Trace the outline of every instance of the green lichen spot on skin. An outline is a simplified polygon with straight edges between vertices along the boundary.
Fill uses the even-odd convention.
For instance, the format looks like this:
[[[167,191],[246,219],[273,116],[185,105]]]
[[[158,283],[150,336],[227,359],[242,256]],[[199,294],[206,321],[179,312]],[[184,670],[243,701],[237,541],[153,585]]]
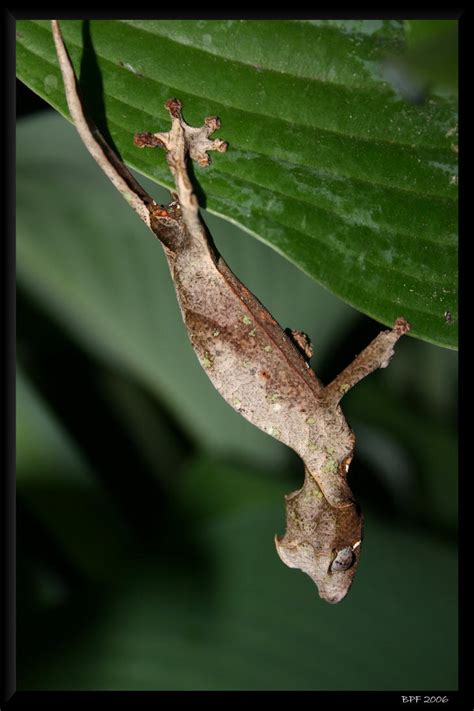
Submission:
[[[345,393],[350,389],[350,385],[346,383],[342,384],[341,384],[339,389],[341,393]]]
[[[256,333],[255,329],[253,329],[249,332],[249,336],[254,337],[255,337],[255,333]]]
[[[240,408],[242,404],[240,400],[235,400],[234,403],[233,402],[235,408],[238,409]]]
[[[318,450],[318,445],[314,442],[310,442],[308,445],[308,450],[313,452]]]
[[[327,460],[324,464],[320,470],[324,473],[331,474],[335,474],[337,471],[337,462],[334,458],[330,457],[329,456]]]
[[[316,421],[314,417],[310,417],[306,419],[306,424],[312,425],[315,424]]]
[[[203,367],[207,369],[211,367],[212,365],[213,364],[211,359],[210,358],[208,353],[205,353],[202,359],[202,363]]]
[[[252,320],[247,316],[245,315],[242,319],[243,323],[246,325],[250,325],[252,324]]]
[[[264,348],[265,352],[270,352],[272,351],[272,347],[268,345],[269,346],[267,346]]]
[[[219,330],[215,330],[212,335],[214,336],[212,337],[216,337],[220,335],[220,331]]]
[[[274,393],[270,396],[270,399],[273,403],[281,397],[278,393]]]

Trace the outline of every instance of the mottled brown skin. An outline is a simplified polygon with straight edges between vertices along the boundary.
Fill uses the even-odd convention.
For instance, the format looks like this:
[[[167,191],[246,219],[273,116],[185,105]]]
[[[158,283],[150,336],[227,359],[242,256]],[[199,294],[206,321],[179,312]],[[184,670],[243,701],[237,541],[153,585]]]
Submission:
[[[193,348],[212,383],[231,406],[256,426],[287,445],[299,454],[305,465],[305,479],[302,488],[286,497],[287,525],[285,536],[275,538],[278,554],[288,566],[301,569],[314,580],[322,598],[331,603],[339,602],[347,593],[358,565],[362,535],[362,518],[346,480],[355,440],[339,406],[340,399],[353,385],[378,367],[386,367],[393,353],[393,345],[410,327],[403,319],[398,319],[392,331],[384,331],[330,384],[324,387],[307,363],[312,354],[309,339],[296,330],[287,335],[260,302],[234,275],[217,252],[200,219],[197,200],[187,171],[186,161],[190,158],[205,167],[209,162],[208,150],[224,152],[228,144],[208,137],[221,125],[216,117],[207,117],[200,128],[189,127],[181,116],[181,104],[176,98],[165,102],[173,123],[169,133],[137,133],[133,141],[138,148],[163,148],[176,185],[172,203],[158,206],[140,185],[85,115],[77,89],[76,77],[61,35],[58,21],[52,20],[52,29],[70,112],[81,138],[94,159],[140,217],[162,243],[170,268],[182,314]]]

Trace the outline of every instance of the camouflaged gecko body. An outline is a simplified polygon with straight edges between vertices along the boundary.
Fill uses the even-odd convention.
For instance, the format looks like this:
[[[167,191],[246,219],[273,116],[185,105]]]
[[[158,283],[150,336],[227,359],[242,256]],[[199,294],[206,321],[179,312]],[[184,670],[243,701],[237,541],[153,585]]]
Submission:
[[[359,559],[362,528],[362,519],[346,481],[355,441],[338,404],[342,395],[367,374],[388,364],[395,343],[411,326],[403,319],[397,319],[393,330],[380,333],[362,353],[327,386],[323,387],[309,366],[310,345],[302,333],[295,332],[289,337],[260,303],[232,273],[214,248],[200,219],[198,204],[186,166],[188,156],[203,166],[209,163],[208,150],[225,151],[228,145],[220,139],[210,140],[209,136],[221,125],[216,117],[208,117],[200,128],[191,127],[182,119],[180,101],[172,98],[165,103],[173,124],[167,133],[136,133],[134,140],[136,147],[162,147],[177,188],[173,202],[166,206],[157,205],[106,142],[84,111],[73,66],[64,43],[58,20],[51,20],[52,32],[71,116],[84,143],[96,162],[134,210],[161,242],[168,260],[182,314],[192,344],[203,367],[216,388],[231,406],[255,425],[295,450],[305,463],[305,480],[302,488],[286,497],[287,525],[285,536],[276,539],[277,552],[288,566],[302,569],[315,581],[322,598],[332,603],[342,600],[350,587]]]

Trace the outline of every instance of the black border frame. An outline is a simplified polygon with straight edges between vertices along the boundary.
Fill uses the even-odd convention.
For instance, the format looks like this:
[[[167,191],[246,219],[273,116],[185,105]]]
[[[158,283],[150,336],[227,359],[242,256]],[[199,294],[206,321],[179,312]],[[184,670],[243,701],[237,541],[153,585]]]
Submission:
[[[113,14],[99,10],[75,12],[6,8],[3,13],[4,24],[3,45],[5,51],[4,78],[4,104],[6,108],[4,206],[6,238],[3,242],[3,266],[5,344],[4,427],[3,525],[2,652],[0,709],[35,708],[37,704],[44,704],[50,709],[75,709],[97,703],[104,708],[148,708],[161,702],[186,701],[220,704],[229,700],[229,694],[237,694],[237,703],[242,695],[256,694],[259,698],[263,693],[269,702],[278,698],[285,703],[292,692],[281,691],[239,692],[178,692],[172,691],[140,692],[122,691],[106,692],[16,691],[16,569],[15,562],[16,540],[15,447],[15,338],[16,334],[15,285],[15,170],[15,19],[48,19],[52,15],[73,19],[114,19]],[[442,708],[474,709],[474,697],[468,664],[469,625],[472,603],[468,590],[466,568],[460,565],[459,584],[459,644],[460,648],[459,691],[437,692],[420,690],[392,691],[332,691],[296,692],[302,700],[319,704],[322,709],[339,705],[354,708],[379,710],[424,705],[423,697],[446,696],[449,701]],[[464,8],[416,9],[412,7],[391,9],[384,6],[383,10],[326,9],[318,12],[317,17],[378,19],[383,16],[398,19],[459,19],[459,57],[467,44],[467,24]],[[290,13],[261,11],[195,12],[180,7],[179,15],[160,8],[159,16],[163,18],[265,19],[313,19],[316,13],[301,10]],[[468,517],[471,479],[465,475],[460,481],[460,521],[462,534],[459,549],[459,563],[472,560],[472,551],[466,536],[466,522]],[[464,157],[460,150],[460,234],[464,234]],[[460,347],[461,394],[464,383],[465,339],[461,328]],[[462,267],[466,244],[461,241],[460,260],[460,285],[462,294],[465,271]],[[132,13],[119,13],[120,17],[151,18],[153,14],[138,10]],[[462,119],[460,123],[460,143],[463,150],[468,131]],[[460,89],[467,73],[459,60]],[[464,93],[460,91],[459,104],[461,117],[465,110]],[[461,461],[460,472],[468,472],[467,461]],[[465,426],[460,418],[461,442]],[[461,325],[463,321],[463,303],[461,298]]]

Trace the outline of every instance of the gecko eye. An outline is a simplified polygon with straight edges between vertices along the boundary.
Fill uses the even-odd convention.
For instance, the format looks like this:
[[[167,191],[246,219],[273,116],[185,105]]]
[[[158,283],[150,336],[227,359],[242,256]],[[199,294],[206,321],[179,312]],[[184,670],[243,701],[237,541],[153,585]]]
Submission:
[[[348,546],[338,551],[335,557],[330,566],[330,573],[342,571],[349,569],[354,563],[355,557],[352,547]]]

